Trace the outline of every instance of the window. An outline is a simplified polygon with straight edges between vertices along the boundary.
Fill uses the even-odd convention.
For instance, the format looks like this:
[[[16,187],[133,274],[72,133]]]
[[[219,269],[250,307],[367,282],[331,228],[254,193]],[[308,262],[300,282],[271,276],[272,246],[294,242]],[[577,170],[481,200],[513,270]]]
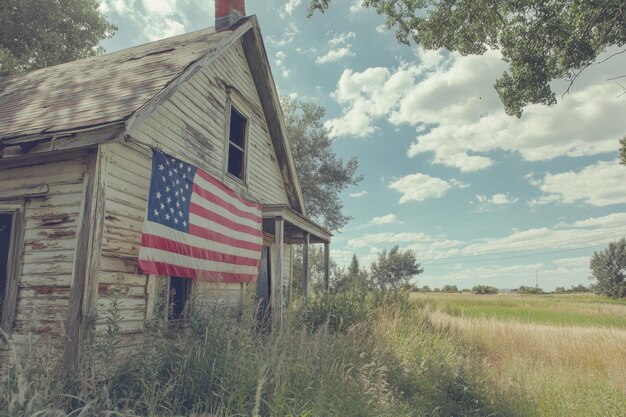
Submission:
[[[245,160],[247,127],[247,120],[240,112],[236,110],[234,106],[231,106],[230,122],[228,138],[229,138],[228,149],[228,153],[227,170],[229,174],[245,182]]]
[[[8,213],[0,213],[0,324],[2,321],[2,313],[7,291],[8,278],[9,274],[9,259],[11,243],[11,233],[13,221],[13,215]]]
[[[192,282],[190,278],[176,277],[172,276],[170,279],[169,292],[170,296],[169,303],[171,309],[169,319],[171,320],[180,321],[185,318],[186,309],[191,293],[191,286]]]

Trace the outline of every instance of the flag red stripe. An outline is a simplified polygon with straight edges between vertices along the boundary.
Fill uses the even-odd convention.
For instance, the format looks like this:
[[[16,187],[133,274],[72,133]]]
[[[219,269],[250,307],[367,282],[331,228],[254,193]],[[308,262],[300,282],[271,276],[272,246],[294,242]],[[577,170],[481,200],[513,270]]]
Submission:
[[[245,225],[237,223],[223,216],[213,212],[191,201],[190,206],[190,212],[197,215],[221,225],[230,229],[239,232],[249,234],[256,237],[262,237],[262,234],[261,230]]]
[[[209,240],[218,242],[223,244],[242,249],[246,249],[260,252],[262,249],[262,244],[258,244],[251,242],[238,239],[210,230],[194,224],[189,224],[189,234]]]
[[[158,249],[173,253],[195,258],[229,264],[248,266],[257,266],[259,261],[256,259],[240,256],[232,255],[200,248],[177,241],[150,234],[143,234],[141,240],[142,246],[152,248]]]
[[[144,273],[168,276],[173,276],[191,278],[198,278],[218,282],[249,283],[256,282],[258,275],[228,273],[214,272],[216,271],[201,270],[160,262],[140,259],[138,262],[139,266]]]
[[[196,175],[198,175],[208,182],[226,193],[239,201],[243,204],[249,207],[254,208],[260,209],[259,205],[257,204],[243,199],[233,191],[207,173],[200,169],[196,170]]]
[[[226,209],[230,212],[240,217],[248,219],[254,221],[258,223],[262,222],[262,218],[251,213],[246,211],[241,210],[234,205],[224,200],[218,196],[206,190],[200,186],[196,182],[193,185],[193,192],[202,197],[206,200],[222,207]]]

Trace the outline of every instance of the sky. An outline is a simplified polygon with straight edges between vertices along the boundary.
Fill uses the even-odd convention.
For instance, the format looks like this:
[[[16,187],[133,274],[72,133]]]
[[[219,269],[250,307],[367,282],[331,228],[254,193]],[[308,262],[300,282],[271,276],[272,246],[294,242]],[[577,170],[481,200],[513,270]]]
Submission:
[[[258,16],[277,89],[281,95],[311,101],[327,109],[325,124],[333,138],[334,150],[345,160],[356,156],[364,181],[342,193],[344,211],[353,219],[333,237],[331,256],[341,265],[346,265],[355,253],[366,267],[382,252],[396,245],[414,251],[425,272],[414,280],[418,286],[456,285],[460,289],[485,284],[507,289],[536,283],[545,290],[589,283],[589,260],[594,251],[602,250],[609,242],[626,236],[626,167],[618,165],[618,139],[626,135],[626,96],[619,97],[624,89],[610,78],[621,75],[626,67],[626,53],[585,70],[567,95],[561,98],[568,85],[562,80],[552,83],[560,103],[554,106],[529,105],[520,119],[507,116],[492,85],[506,67],[496,50],[480,56],[462,56],[445,50],[427,51],[416,45],[400,45],[382,17],[360,5],[360,0],[335,0],[329,11],[306,18],[308,0],[247,0],[247,14]],[[103,0],[99,8],[119,29],[113,38],[102,42],[108,52],[215,25],[213,0]],[[613,54],[617,49],[606,51],[601,60]]]

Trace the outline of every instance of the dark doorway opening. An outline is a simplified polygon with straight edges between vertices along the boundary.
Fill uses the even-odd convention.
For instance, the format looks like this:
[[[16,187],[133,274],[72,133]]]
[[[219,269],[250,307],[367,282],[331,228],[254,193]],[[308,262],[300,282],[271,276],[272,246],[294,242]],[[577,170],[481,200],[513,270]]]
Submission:
[[[170,295],[169,299],[170,309],[169,320],[180,321],[185,320],[186,313],[186,309],[191,293],[191,279],[187,278],[173,276],[170,279],[169,291]]]
[[[271,291],[272,285],[271,285],[270,256],[270,249],[268,246],[264,246],[262,252],[259,269],[259,274],[257,282],[257,291],[258,305],[259,309],[257,314],[259,322],[263,327],[269,326],[271,313]]]
[[[0,213],[0,322],[2,318],[2,313],[8,279],[8,265],[11,242],[11,236],[13,219],[13,215],[8,213]]]

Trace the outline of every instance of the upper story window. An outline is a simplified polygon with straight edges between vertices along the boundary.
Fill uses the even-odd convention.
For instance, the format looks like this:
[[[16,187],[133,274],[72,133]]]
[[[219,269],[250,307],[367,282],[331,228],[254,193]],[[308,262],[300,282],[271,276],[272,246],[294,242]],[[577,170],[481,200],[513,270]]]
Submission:
[[[248,121],[235,107],[231,105],[230,116],[230,121],[228,137],[228,154],[227,169],[228,173],[244,182],[245,182],[245,166],[246,156],[247,134],[247,129]]]

